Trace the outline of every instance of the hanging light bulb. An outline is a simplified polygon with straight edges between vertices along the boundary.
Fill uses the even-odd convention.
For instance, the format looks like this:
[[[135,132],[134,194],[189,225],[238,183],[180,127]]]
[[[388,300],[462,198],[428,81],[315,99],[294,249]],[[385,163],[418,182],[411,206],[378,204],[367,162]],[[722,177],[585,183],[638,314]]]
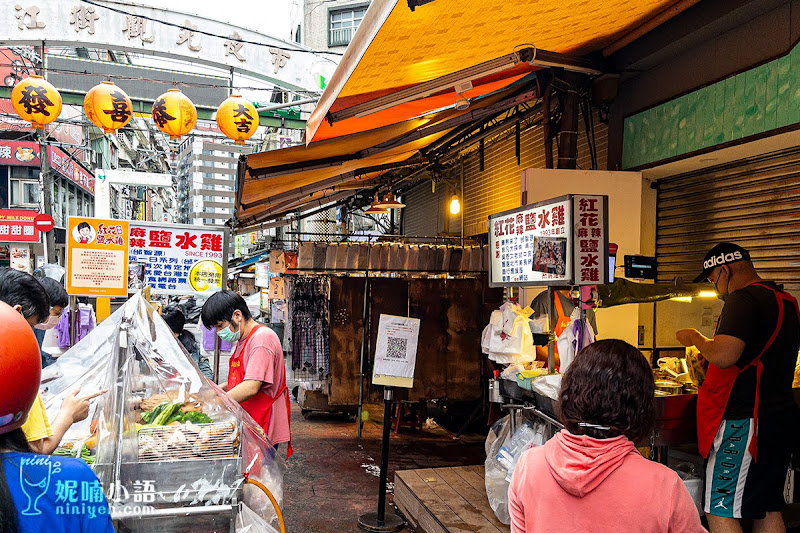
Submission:
[[[457,195],[453,195],[451,199],[450,206],[450,212],[452,215],[456,215],[460,213],[461,209],[460,203],[459,199]]]

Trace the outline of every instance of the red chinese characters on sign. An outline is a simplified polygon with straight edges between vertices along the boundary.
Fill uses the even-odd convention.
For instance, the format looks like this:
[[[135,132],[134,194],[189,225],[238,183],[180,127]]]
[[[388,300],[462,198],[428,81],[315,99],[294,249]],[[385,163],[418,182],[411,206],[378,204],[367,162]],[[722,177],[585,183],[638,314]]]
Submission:
[[[146,245],[146,237],[147,231],[143,228],[131,228],[130,233],[130,246],[137,248],[144,248]]]
[[[551,216],[552,224],[556,226],[561,226],[565,225],[565,207],[563,205],[559,206],[553,207]]]
[[[538,216],[538,226],[540,229],[550,227],[550,212],[546,211],[541,211]]]
[[[604,219],[604,203],[602,197],[584,196],[576,196],[574,206],[576,213],[576,221],[575,265],[576,270],[575,281],[579,284],[590,284],[601,283],[605,281],[606,260],[605,249],[606,245],[604,231],[605,226]]]
[[[154,230],[149,231],[149,242],[148,246],[154,248],[170,248],[171,244],[172,232],[166,231]]]
[[[106,225],[101,222],[98,226],[96,241],[98,245],[108,245],[123,246],[125,245],[124,230],[122,225]]]
[[[35,243],[40,241],[40,232],[35,226],[34,218],[38,215],[38,211],[27,210],[0,210],[0,242],[22,242]]]
[[[221,252],[223,244],[222,241],[222,236],[217,234],[201,234],[201,250],[209,250],[217,252]]]
[[[177,241],[176,246],[181,249],[186,250],[197,247],[196,240],[198,235],[192,235],[187,232],[182,233],[177,236]]]
[[[534,231],[536,227],[536,217],[535,212],[529,212],[531,213],[526,213],[524,218],[525,224],[525,231]]]

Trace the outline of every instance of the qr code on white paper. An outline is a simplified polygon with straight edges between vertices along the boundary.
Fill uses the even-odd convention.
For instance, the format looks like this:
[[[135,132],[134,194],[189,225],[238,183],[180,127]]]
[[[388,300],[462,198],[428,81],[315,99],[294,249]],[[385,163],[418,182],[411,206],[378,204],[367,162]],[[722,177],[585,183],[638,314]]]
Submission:
[[[402,338],[389,337],[388,342],[386,359],[403,360],[406,358],[408,339]]]

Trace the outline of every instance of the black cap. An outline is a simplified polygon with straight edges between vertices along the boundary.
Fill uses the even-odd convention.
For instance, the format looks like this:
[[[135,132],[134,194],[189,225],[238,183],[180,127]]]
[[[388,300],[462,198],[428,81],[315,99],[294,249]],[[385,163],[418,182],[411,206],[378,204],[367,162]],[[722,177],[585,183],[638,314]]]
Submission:
[[[693,280],[695,284],[706,280],[715,267],[740,261],[751,259],[748,251],[740,246],[732,243],[723,242],[716,245],[706,254],[703,263],[703,272]]]

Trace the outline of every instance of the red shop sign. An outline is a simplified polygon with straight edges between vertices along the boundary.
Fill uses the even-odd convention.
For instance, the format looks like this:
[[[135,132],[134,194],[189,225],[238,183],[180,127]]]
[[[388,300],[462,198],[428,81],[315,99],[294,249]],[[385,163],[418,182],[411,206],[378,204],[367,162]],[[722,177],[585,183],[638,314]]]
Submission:
[[[39,213],[31,210],[22,210],[0,209],[0,242],[12,242],[35,243],[39,242],[40,238],[40,233],[35,224],[35,219]]]

